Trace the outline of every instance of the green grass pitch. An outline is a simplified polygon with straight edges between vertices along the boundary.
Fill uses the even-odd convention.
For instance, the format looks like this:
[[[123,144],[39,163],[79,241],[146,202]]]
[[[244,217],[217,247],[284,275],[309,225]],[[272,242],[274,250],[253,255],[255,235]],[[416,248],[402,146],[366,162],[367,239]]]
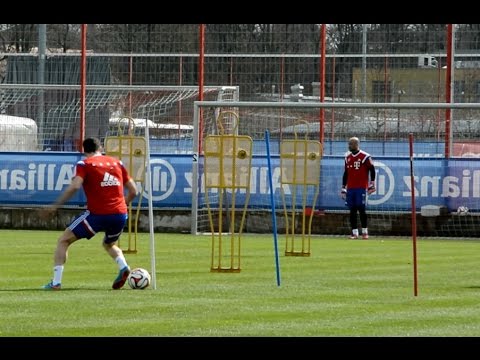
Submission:
[[[412,241],[407,238],[383,238],[372,236],[370,240],[350,240],[339,237],[314,237],[312,241],[312,257],[304,258],[283,256],[284,240],[280,235],[279,240],[282,286],[276,285],[272,235],[244,235],[241,273],[210,273],[210,237],[175,234],[156,234],[157,290],[131,290],[127,285],[119,291],[111,290],[111,284],[117,272],[116,264],[111,260],[101,246],[102,235],[75,243],[70,249],[63,280],[63,289],[55,293],[39,289],[51,279],[53,252],[60,232],[13,230],[0,230],[0,336],[290,336],[480,336],[480,242],[475,240],[418,239],[419,295],[413,296]],[[125,254],[131,267],[143,267],[150,271],[149,234],[140,234],[137,254]]]

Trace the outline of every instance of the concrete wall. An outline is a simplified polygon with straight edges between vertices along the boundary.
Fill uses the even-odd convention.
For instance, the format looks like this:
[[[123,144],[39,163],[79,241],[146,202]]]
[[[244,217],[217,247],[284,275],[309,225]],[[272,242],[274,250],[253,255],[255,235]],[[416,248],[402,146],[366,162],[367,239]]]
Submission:
[[[417,235],[422,236],[480,237],[480,216],[474,215],[463,215],[450,214],[434,217],[424,217],[417,213]],[[24,229],[63,230],[69,224],[73,217],[81,212],[77,209],[63,209],[58,211],[57,215],[46,221],[39,219],[37,209],[27,208],[0,208],[0,228],[7,229]],[[369,231],[372,236],[378,235],[395,236],[411,236],[411,214],[368,214],[369,222]],[[189,233],[191,224],[191,216],[189,211],[156,210],[154,214],[154,232]],[[328,213],[324,215],[315,215],[312,224],[312,234],[348,235],[350,233],[349,218],[348,213]],[[264,212],[249,212],[245,221],[244,233],[272,233],[271,214]],[[149,232],[147,211],[142,211],[139,218],[139,232]],[[285,232],[285,219],[281,216],[277,216],[277,226],[280,234]],[[299,223],[295,233],[301,233],[301,220]]]

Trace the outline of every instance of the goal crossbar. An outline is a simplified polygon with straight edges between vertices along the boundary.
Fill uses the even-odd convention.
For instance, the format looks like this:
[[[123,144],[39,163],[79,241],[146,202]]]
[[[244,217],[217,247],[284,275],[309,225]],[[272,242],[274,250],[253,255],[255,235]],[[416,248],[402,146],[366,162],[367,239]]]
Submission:
[[[259,102],[233,101],[228,103],[228,107],[249,108],[247,107],[268,108],[283,108],[287,107],[292,108],[324,108],[371,109],[480,109],[480,103],[369,103],[347,102],[338,103],[316,102],[290,102],[286,103],[282,102]],[[195,101],[194,104],[195,110],[199,107],[216,107],[225,106],[225,103],[220,101]]]

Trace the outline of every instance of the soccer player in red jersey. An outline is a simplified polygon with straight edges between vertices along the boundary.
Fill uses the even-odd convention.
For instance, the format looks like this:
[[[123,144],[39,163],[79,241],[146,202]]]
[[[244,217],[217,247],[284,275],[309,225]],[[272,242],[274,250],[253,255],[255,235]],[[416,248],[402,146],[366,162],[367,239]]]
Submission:
[[[104,231],[103,247],[117,264],[119,268],[119,273],[112,285],[112,289],[120,289],[124,285],[130,270],[122,251],[116,244],[125,226],[128,215],[127,205],[137,196],[138,191],[135,183],[129,175],[122,162],[113,157],[102,155],[100,141],[95,138],[86,138],[83,143],[83,147],[86,158],[77,162],[74,176],[71,183],[53,204],[42,212],[43,219],[51,214],[75,194],[82,186],[87,199],[87,210],[74,219],[59,238],[54,255],[54,268],[52,281],[43,287],[46,290],[60,290],[64,266],[67,259],[68,249],[71,244],[82,238],[91,239],[97,232]],[[129,191],[124,196],[124,187]]]
[[[342,183],[341,195],[350,210],[350,222],[352,230],[350,239],[357,239],[359,236],[357,225],[357,211],[359,212],[362,229],[362,239],[368,239],[367,217],[366,210],[366,205],[367,193],[370,194],[376,191],[375,186],[375,170],[372,158],[369,154],[359,148],[360,140],[356,137],[351,137],[348,143],[349,152],[345,155],[345,165]]]

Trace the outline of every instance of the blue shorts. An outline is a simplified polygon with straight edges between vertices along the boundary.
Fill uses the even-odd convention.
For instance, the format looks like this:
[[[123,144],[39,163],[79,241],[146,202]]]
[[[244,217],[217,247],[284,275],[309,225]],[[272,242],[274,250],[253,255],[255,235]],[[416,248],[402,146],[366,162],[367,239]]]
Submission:
[[[97,215],[92,214],[87,210],[75,218],[68,227],[75,235],[79,239],[83,238],[90,239],[99,231],[105,231],[105,236],[103,242],[107,244],[117,241],[122,233],[125,226],[128,214]]]
[[[351,209],[354,207],[358,209],[365,209],[366,205],[366,189],[347,189],[346,200],[346,205]]]

